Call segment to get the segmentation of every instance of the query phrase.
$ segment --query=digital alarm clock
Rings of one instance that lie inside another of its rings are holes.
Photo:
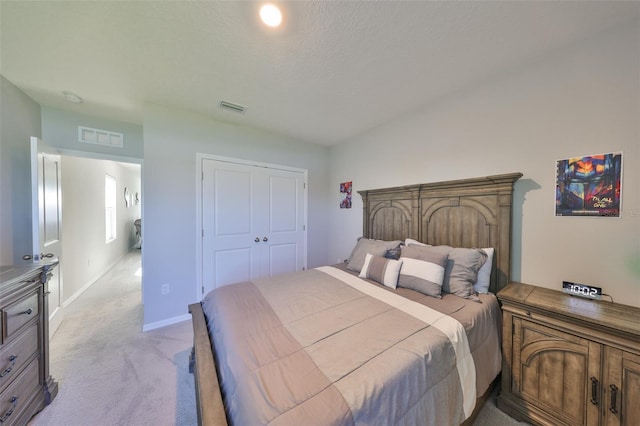
[[[565,293],[582,297],[593,299],[600,299],[602,295],[602,288],[587,285],[583,284],[574,283],[566,281],[563,281],[563,285],[562,289]]]

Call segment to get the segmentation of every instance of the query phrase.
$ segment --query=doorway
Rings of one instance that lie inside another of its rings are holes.
[[[141,217],[142,192],[141,181],[141,165],[108,160],[67,155],[63,153],[61,157],[62,197],[62,260],[63,299],[65,307],[73,302],[132,250],[136,250],[138,239],[134,222]],[[113,225],[110,230],[106,199],[107,181],[114,185],[114,201],[111,219]]]

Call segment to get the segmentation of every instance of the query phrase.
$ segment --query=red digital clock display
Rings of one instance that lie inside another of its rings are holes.
[[[602,289],[598,287],[564,281],[563,282],[563,292],[573,295],[594,299],[600,299],[602,295]]]

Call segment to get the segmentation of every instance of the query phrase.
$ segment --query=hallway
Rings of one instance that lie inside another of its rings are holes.
[[[142,333],[143,310],[141,300],[140,250],[130,252],[67,308],[63,322],[51,341],[50,354],[51,375],[59,384],[59,393],[55,400],[29,423],[34,426],[47,425],[192,425],[197,424],[192,376],[188,371],[188,358],[192,343],[192,330],[190,321]]]

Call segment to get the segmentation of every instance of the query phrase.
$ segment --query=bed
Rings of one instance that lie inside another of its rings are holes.
[[[190,363],[194,377],[199,425],[247,424],[471,424],[500,371],[500,310],[494,294],[509,281],[513,186],[520,172],[469,179],[360,191],[363,202],[363,234],[346,263],[221,287],[206,295],[202,302],[188,306],[193,318],[194,342]],[[484,293],[474,291],[482,274]],[[469,282],[471,273],[475,273],[472,290]]]

